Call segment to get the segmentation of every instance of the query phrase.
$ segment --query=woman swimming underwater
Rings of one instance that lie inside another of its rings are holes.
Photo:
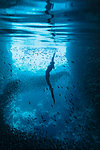
[[[55,53],[54,53],[51,61],[49,66],[48,67],[46,71],[46,80],[48,85],[51,92],[52,97],[55,104],[54,92],[53,94],[53,89],[50,82],[50,73],[52,70],[53,68],[54,70],[54,61]]]

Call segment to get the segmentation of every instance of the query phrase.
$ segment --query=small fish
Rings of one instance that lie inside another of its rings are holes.
[[[44,120],[43,118],[43,122],[46,122],[45,118]]]
[[[80,123],[78,126],[81,127]]]
[[[69,91],[69,87],[65,87],[68,89]]]
[[[73,113],[72,109],[71,112],[72,113]]]
[[[57,86],[58,88],[60,87],[58,86]]]
[[[12,65],[8,63],[9,67],[10,66]]]
[[[70,99],[69,102],[72,103],[72,99]]]
[[[45,89],[48,90],[48,88]]]
[[[76,116],[72,116],[76,119],[78,118]]]
[[[64,64],[63,67],[66,67]]]
[[[65,122],[68,124],[68,123],[67,119]]]
[[[70,61],[73,63],[74,63],[74,61]]]
[[[60,114],[58,111],[57,114]]]

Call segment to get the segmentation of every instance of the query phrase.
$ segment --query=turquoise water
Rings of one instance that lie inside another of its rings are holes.
[[[3,142],[6,138],[3,135],[7,135],[9,140],[5,142],[8,146],[10,142],[13,148],[9,149],[19,148],[21,143],[23,149],[25,149],[24,140],[27,142],[28,148],[32,149],[32,145],[36,149],[64,149],[66,150],[70,148],[72,150],[77,149],[86,149],[91,150],[99,147],[99,116],[98,118],[99,110],[99,105],[98,100],[100,96],[99,93],[99,80],[98,76],[99,72],[99,67],[100,29],[99,1],[77,1],[67,0],[69,1],[61,0],[43,0],[29,1],[25,0],[21,1],[14,0],[13,2],[10,0],[7,2],[0,1],[0,104],[1,122],[0,127],[3,128],[1,133],[2,137],[1,146],[6,149]],[[55,67],[50,73],[50,82],[53,89],[55,99],[55,103],[54,105],[49,87],[46,81],[46,76],[45,76],[48,65],[49,66],[54,53],[55,53],[54,62]],[[13,143],[11,136],[15,139],[23,139],[22,141],[16,143],[17,148]],[[45,138],[47,140],[47,144],[42,143]],[[36,139],[32,138],[35,134]],[[51,141],[51,148],[49,139]],[[56,147],[58,143],[59,147]],[[41,139],[41,142],[38,140]]]

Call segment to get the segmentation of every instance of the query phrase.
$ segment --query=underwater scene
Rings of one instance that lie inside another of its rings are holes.
[[[100,0],[0,0],[0,150],[100,150],[100,76],[100,4]]]

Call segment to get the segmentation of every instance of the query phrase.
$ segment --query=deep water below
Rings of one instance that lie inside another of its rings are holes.
[[[25,150],[29,149],[50,150],[54,149],[61,150],[100,150],[100,129],[99,125],[100,119],[99,115],[100,101],[99,83],[100,59],[100,9],[99,11],[100,2],[97,0],[87,1],[89,2],[78,0],[74,1],[70,0],[67,1],[63,0],[42,0],[32,1],[23,0],[5,1],[6,4],[0,0],[0,150]],[[46,71],[55,52],[54,63],[55,61],[54,68],[50,73],[50,82],[53,89],[55,100],[55,105],[46,79]]]

